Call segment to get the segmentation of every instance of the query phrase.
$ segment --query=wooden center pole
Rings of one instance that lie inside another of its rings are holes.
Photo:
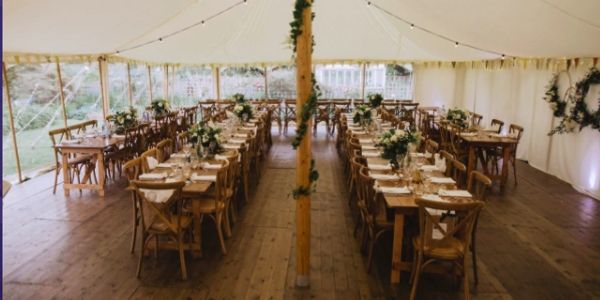
[[[298,113],[297,116],[297,124],[301,123],[301,110],[304,104],[308,99],[312,91],[312,71],[311,67],[312,63],[312,25],[311,8],[306,8],[303,13],[302,34],[298,36],[297,41],[296,63],[297,69],[297,94],[296,105]],[[296,201],[296,286],[303,287],[309,286],[310,254],[310,242],[311,234],[310,209],[311,201],[310,196],[300,196]],[[296,187],[305,187],[310,188],[309,176],[311,160],[311,130],[312,126],[310,120],[307,126],[307,131],[297,150],[296,175]]]

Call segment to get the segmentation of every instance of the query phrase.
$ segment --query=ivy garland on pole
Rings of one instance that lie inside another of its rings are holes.
[[[314,74],[311,73],[312,91],[309,97],[300,110],[301,121],[297,126],[296,135],[292,143],[293,148],[296,149],[300,145],[308,130],[308,124],[313,113],[316,109],[318,97],[321,95],[320,90],[316,82]],[[304,9],[311,7],[312,3],[307,0],[296,0],[295,6],[293,14],[294,19],[290,24],[290,42],[293,46],[293,52],[295,56],[297,50],[296,45],[298,36],[302,34],[303,17],[302,17]],[[312,192],[316,190],[316,182],[319,178],[319,174],[315,167],[315,160],[312,158],[309,173],[309,187],[299,186],[292,191],[292,195],[295,200],[302,196],[309,196]],[[313,49],[315,44],[313,35],[312,40]],[[315,17],[314,11],[311,16],[313,20]]]
[[[596,111],[590,111],[584,100],[588,92],[591,85],[596,84],[600,84],[600,70],[594,67],[588,72],[584,78],[575,85],[575,94],[571,96],[568,92],[565,100],[561,100],[558,94],[558,74],[554,75],[546,92],[545,100],[550,103],[554,116],[562,119],[560,123],[556,128],[552,129],[548,135],[567,133],[574,132],[579,125],[579,132],[585,127],[589,126],[600,131],[600,99],[598,99],[598,107]],[[572,102],[572,107],[567,112],[567,104]]]

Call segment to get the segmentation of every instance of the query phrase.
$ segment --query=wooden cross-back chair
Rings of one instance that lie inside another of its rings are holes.
[[[471,118],[471,126],[473,127],[477,127],[481,125],[481,120],[482,122],[483,116],[480,114],[476,113],[472,113]]]
[[[183,131],[185,132],[182,132],[177,135],[177,139],[175,145],[175,151],[178,152],[182,151],[186,144],[188,144],[189,138],[189,134],[187,131]]]
[[[446,165],[445,176],[451,177],[452,175],[452,166],[453,168],[452,161],[456,159],[455,158],[454,155],[449,152],[445,150],[439,150],[440,158],[446,159],[445,160]]]
[[[460,188],[462,188],[466,187],[467,183],[467,176],[466,171],[467,173],[466,167],[463,163],[456,159],[452,159],[451,161],[452,165],[451,172],[451,176],[454,180],[456,182],[456,186]]]
[[[416,114],[419,104],[420,103],[401,103],[399,109],[399,117],[401,121],[406,122],[410,122],[411,126],[415,126],[416,124]]]
[[[184,234],[187,234],[188,241],[192,241],[191,231],[192,217],[183,214],[181,192],[185,183],[180,181],[169,183],[159,183],[134,180],[133,185],[137,194],[142,233],[141,231],[141,246],[136,277],[140,277],[144,255],[143,254],[149,242],[154,239],[155,252],[160,248],[159,240],[161,236],[176,243],[179,256],[182,279],[187,280],[187,272],[184,249],[185,245]],[[172,249],[165,246],[164,249]]]
[[[478,171],[472,171],[469,175],[468,185],[467,190],[472,194],[474,199],[481,201],[485,201],[487,191],[491,188],[492,184],[491,179],[482,173]],[[472,254],[472,264],[474,276],[474,281],[477,286],[478,282],[477,258],[476,243],[476,236],[478,220],[478,216],[475,222],[474,227],[472,233],[472,238],[471,245],[470,249]]]
[[[365,201],[367,214],[366,219],[368,247],[367,272],[370,271],[372,264],[374,248],[377,242],[385,232],[391,232],[393,229],[394,223],[387,219],[387,214],[385,205],[381,194],[376,194],[374,187],[375,180],[369,176],[368,169],[364,166],[360,168],[359,178],[364,201]]]
[[[132,237],[131,248],[130,252],[134,253],[135,246],[137,235],[138,227],[140,223],[139,204],[137,200],[137,193],[133,184],[133,181],[138,180],[140,174],[142,174],[142,157],[137,157],[126,162],[123,167],[123,171],[127,177],[128,183],[126,190],[129,190],[131,193],[132,207]]]
[[[78,183],[81,183],[80,175],[84,167],[93,169],[92,172],[94,179],[97,181],[95,170],[95,162],[93,156],[89,155],[69,155],[68,160],[68,166],[63,166],[62,161],[62,151],[55,146],[63,141],[70,138],[71,134],[69,128],[60,128],[58,129],[50,130],[48,133],[51,141],[54,154],[55,164],[55,172],[53,190],[53,194],[55,194],[58,182],[58,177],[64,167],[68,168],[70,176],[76,178]],[[90,176],[90,182],[92,179]]]
[[[516,186],[518,183],[517,177],[516,158],[517,148],[521,138],[524,131],[524,129],[522,126],[514,124],[510,124],[509,129],[509,135],[515,137],[517,141],[517,143],[511,148],[510,157],[509,157],[511,165],[512,165],[515,184]]]
[[[313,127],[313,133],[316,134],[317,130],[317,126],[319,122],[324,122],[326,123],[327,133],[331,132],[330,127],[331,113],[332,101],[326,100],[319,100],[317,103],[316,109],[314,114]]]
[[[498,119],[492,119],[491,124],[491,129],[496,133],[501,133],[504,125],[504,122]]]
[[[228,180],[227,175],[230,165],[228,160],[223,160],[221,168],[217,170],[214,193],[201,199],[194,199],[190,200],[197,203],[191,204],[198,206],[198,210],[202,215],[202,217],[207,216],[215,222],[215,226],[221,247],[221,251],[223,255],[227,254],[223,230],[223,226],[228,226],[224,223],[226,216],[227,186]]]
[[[142,158],[141,167],[143,173],[149,172],[151,170],[148,163],[148,157],[152,157],[153,158],[158,162],[160,162],[159,157],[159,153],[157,148],[151,148],[142,153],[140,156]]]
[[[105,166],[111,178],[116,179],[116,173],[115,168],[119,173],[120,176],[122,172],[122,167],[125,162],[133,158],[137,155],[138,147],[139,139],[138,141],[139,134],[139,130],[137,126],[131,126],[133,127],[125,128],[123,146],[105,154]]]
[[[425,150],[430,153],[435,154],[433,153],[438,153],[439,149],[439,147],[438,143],[431,139],[427,139],[425,142]]]
[[[381,106],[382,109],[394,116],[398,115],[399,109],[399,103],[394,100],[391,100],[387,99],[382,101]]]
[[[333,135],[335,131],[337,124],[338,126],[341,122],[342,117],[341,119],[343,113],[349,113],[350,111],[351,104],[351,100],[345,99],[347,100],[334,99],[332,102],[332,109],[334,113],[332,122],[331,133]],[[338,131],[338,135],[340,133],[339,129]]]
[[[470,299],[468,273],[466,270],[467,262],[467,253],[470,246],[474,225],[478,215],[483,206],[483,202],[477,201],[451,202],[434,201],[421,199],[417,199],[416,203],[418,207],[419,215],[419,235],[413,239],[414,255],[413,267],[411,275],[412,287],[411,289],[410,300],[415,298],[419,280],[422,271],[426,266],[435,261],[447,261],[452,262],[462,276],[464,293],[466,299]],[[443,211],[451,213],[454,219],[453,226],[447,226],[434,211]],[[439,232],[439,237],[433,234]]]
[[[68,126],[67,128],[69,132],[69,138],[74,135],[80,135],[86,132],[91,129],[96,129],[97,127],[97,121],[95,120],[88,120],[83,122]]]
[[[288,126],[289,122],[296,122],[296,116],[297,112],[296,111],[297,109],[296,104],[296,100],[285,100],[284,122],[284,133],[287,133]]]
[[[361,235],[361,248],[364,249],[365,243],[367,236],[367,224],[366,219],[368,214],[366,205],[366,200],[364,197],[363,185],[360,178],[360,171],[362,167],[366,167],[366,160],[364,157],[356,156],[351,161],[351,175],[356,183],[355,186],[354,191],[350,190],[349,205],[351,206],[354,204],[358,211],[359,212],[358,219],[355,225],[354,232],[355,237],[359,230],[362,226]]]
[[[158,143],[156,147],[158,151],[159,162],[164,162],[169,159],[171,155],[173,152],[173,144],[171,139],[165,139]]]

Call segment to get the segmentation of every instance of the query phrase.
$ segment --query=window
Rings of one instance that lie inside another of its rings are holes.
[[[177,106],[188,106],[197,104],[199,100],[214,99],[214,84],[211,67],[195,67],[187,66],[185,67],[176,68],[174,79],[175,77],[174,88],[172,95],[173,103]]]
[[[353,99],[360,98],[360,81],[358,77],[354,79],[352,74],[360,74],[360,65],[316,65],[315,75],[322,93],[321,98],[330,99]]]
[[[65,126],[57,81],[56,64],[52,63],[44,64],[25,64],[7,65],[7,69],[17,143],[20,158],[21,168],[24,174],[33,171],[52,165],[54,161],[54,154],[48,134],[49,130]],[[12,147],[12,140],[10,135],[9,118],[6,101],[2,106],[6,109],[3,115],[3,171],[5,176],[16,173],[16,162]],[[73,86],[74,82],[64,81],[66,85]]]
[[[386,65],[382,64],[376,64],[366,66],[366,73],[365,96],[374,93],[381,93],[385,99],[412,99],[412,65],[408,64],[404,65],[398,65],[390,64]]]
[[[221,98],[226,99],[231,98],[231,96],[237,93],[245,94],[244,95],[246,99],[259,99],[265,97],[265,87],[264,72],[262,68],[248,67],[230,67],[221,69],[220,74],[221,82]]]
[[[267,74],[269,99],[296,99],[296,70],[295,66],[278,66],[269,68]]]
[[[146,107],[150,105],[149,82],[148,73],[148,67],[145,65],[139,65],[131,64],[130,66],[131,84],[133,105],[137,110],[140,116]]]
[[[111,114],[119,111],[123,111],[127,109],[130,105],[129,100],[129,86],[128,79],[127,64],[123,63],[110,63],[108,66],[108,79],[109,101],[109,108]]]
[[[103,110],[99,72],[99,66],[97,62],[92,62],[88,63],[61,63],[61,73],[64,86],[66,112],[68,125],[72,125],[90,119],[103,120]]]
[[[164,70],[162,66],[153,66],[155,67],[151,67],[152,91],[152,98],[155,99],[161,99],[165,97],[164,92]]]
[[[10,181],[18,179],[15,175],[17,172],[16,161],[14,153],[14,147],[12,141],[10,130],[10,115],[8,109],[8,99],[5,94],[5,87],[4,80],[2,80],[2,110],[3,114],[2,119],[3,125],[2,130],[2,134],[3,146],[2,153],[3,177],[6,178]]]

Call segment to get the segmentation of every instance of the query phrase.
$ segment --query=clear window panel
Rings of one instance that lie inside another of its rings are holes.
[[[164,92],[164,68],[161,66],[153,66],[151,68],[152,90],[152,98],[155,99],[162,99],[165,97]]]
[[[47,131],[64,126],[64,121],[57,80],[56,64],[52,63],[45,64],[24,64],[8,65],[7,70],[12,102],[17,145],[20,157],[21,168],[25,176],[31,172],[53,165],[54,161],[54,154]],[[3,170],[5,175],[16,173],[16,162],[14,158],[8,124],[4,124],[8,119],[3,115]],[[65,86],[74,84],[63,78]],[[3,112],[8,114],[8,109]]]
[[[64,86],[66,112],[69,126],[83,121],[92,119],[99,120],[103,120],[103,110],[100,84],[99,69],[98,62],[92,62],[88,63],[61,63],[61,73]]]
[[[115,113],[119,111],[123,111],[129,108],[128,79],[127,64],[123,63],[110,63],[108,66],[108,74],[109,102],[110,114]]]
[[[141,114],[150,103],[148,69],[146,65],[141,65],[131,64],[130,67],[131,81],[132,95],[133,105],[138,111]]]
[[[391,64],[376,64],[367,66],[366,71],[366,76],[365,95],[376,93],[382,94],[385,99],[394,99],[405,100],[412,99],[413,86],[412,82],[413,78],[412,64],[399,65]]]
[[[317,81],[320,87],[322,94],[321,98],[328,99],[355,99],[360,98],[360,82],[353,79],[353,74],[360,74],[360,65],[337,65],[317,65],[315,70]]]
[[[14,181],[18,180],[17,172],[16,161],[14,153],[14,147],[12,141],[10,129],[10,115],[8,109],[8,99],[5,94],[5,87],[4,80],[2,80],[2,110],[3,114],[2,118],[3,124],[2,131],[3,147],[2,152],[3,178],[10,181]]]
[[[221,98],[226,99],[231,98],[234,94],[239,93],[243,94],[246,99],[261,99],[265,97],[265,89],[264,72],[262,68],[250,67],[228,67],[220,70]]]
[[[175,80],[174,84],[174,88],[172,96],[174,104],[180,106],[189,106],[197,104],[199,100],[214,99],[214,84],[211,67],[206,67],[184,66],[176,69],[174,76]]]
[[[296,70],[295,66],[278,66],[274,67],[270,67],[267,72],[268,86],[269,99],[295,99],[297,91],[296,88]]]

